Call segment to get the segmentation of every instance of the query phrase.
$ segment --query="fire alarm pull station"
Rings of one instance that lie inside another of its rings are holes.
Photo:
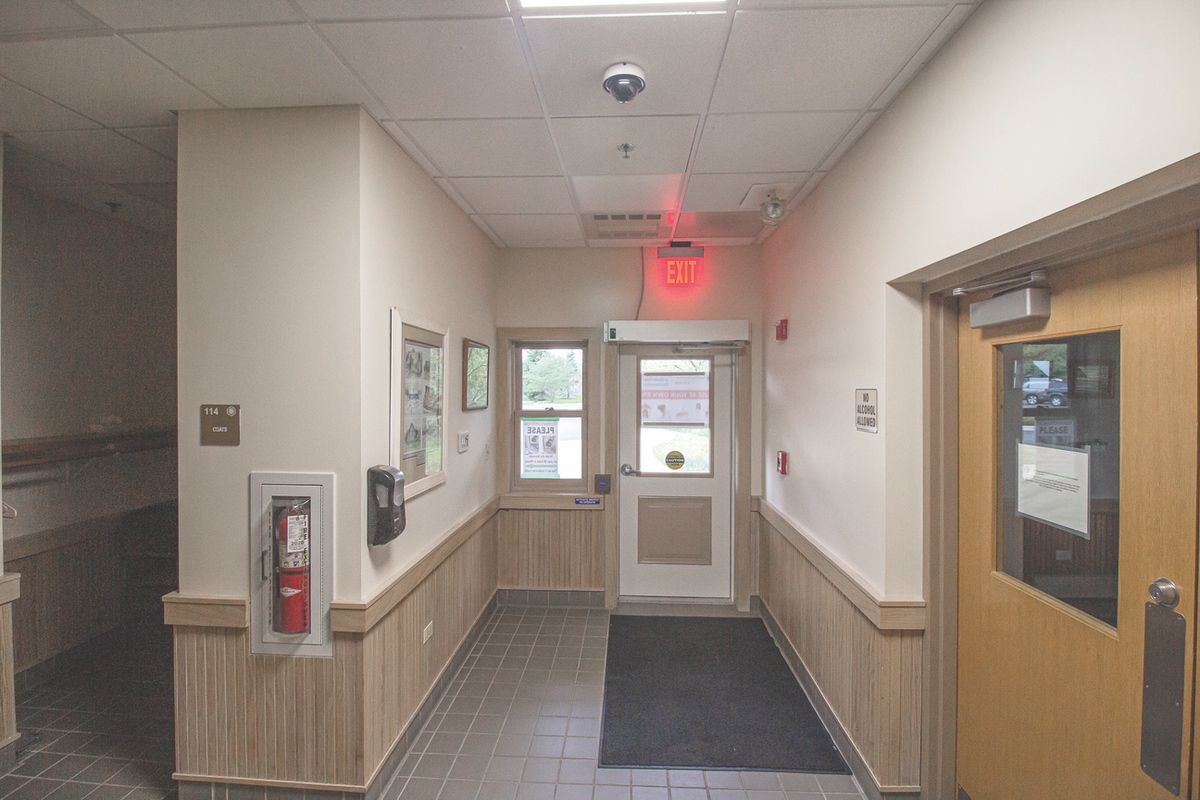
[[[334,476],[330,473],[278,473],[252,472],[251,477],[251,653],[332,657],[332,635],[329,610],[332,593],[332,563],[331,556]]]

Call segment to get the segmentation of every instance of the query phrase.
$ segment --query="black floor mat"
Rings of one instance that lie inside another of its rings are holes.
[[[646,617],[613,615],[610,623],[599,765],[609,767],[697,768],[815,772],[847,774],[851,773],[760,619],[750,618]]]

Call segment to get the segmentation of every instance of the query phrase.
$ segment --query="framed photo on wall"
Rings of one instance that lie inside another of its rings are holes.
[[[400,468],[405,474],[405,497],[412,497],[445,481],[443,452],[444,448],[445,331],[435,324],[403,321],[397,308],[391,311],[391,395],[389,463]]]
[[[464,411],[486,409],[489,401],[489,361],[490,351],[487,345],[468,339],[463,340],[463,389],[462,406]]]

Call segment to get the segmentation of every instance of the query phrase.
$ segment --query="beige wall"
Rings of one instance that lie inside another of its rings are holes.
[[[641,259],[640,250],[631,248],[528,248],[530,249],[500,249],[495,298],[497,327],[550,327],[599,326],[607,319],[632,319],[637,307],[639,274]]]
[[[419,559],[493,497],[495,484],[494,403],[486,410],[462,411],[462,341],[465,336],[493,347],[496,327],[493,310],[495,247],[367,114],[361,111],[361,285],[360,290],[362,398],[361,475],[372,465],[388,463],[388,375],[390,307],[398,307],[404,320],[418,318],[446,328],[446,391],[444,405],[446,483],[408,501],[406,533],[390,544],[374,548],[360,547],[363,597],[368,597]],[[456,443],[458,432],[470,433],[470,449],[458,454]],[[489,394],[495,395],[494,375]]]
[[[683,289],[665,286],[659,279],[656,248],[625,248],[501,249],[495,297],[497,326],[508,327],[600,326],[607,320],[622,319],[694,319],[750,319],[753,341],[750,356],[752,364],[752,492],[758,493],[762,485],[763,460],[761,431],[763,326],[761,250],[754,247],[707,247],[705,254],[706,279],[701,286]],[[639,293],[643,268],[645,272],[645,289],[639,314]]]
[[[920,305],[886,283],[1200,151],[1200,55],[1192,36],[1200,27],[1200,6],[1175,2],[1118,3],[1083,0],[988,0],[764,247],[765,320],[791,318],[791,338],[766,348],[765,448],[791,450],[793,469],[786,477],[767,472],[766,496],[773,505],[889,600],[921,596],[922,353]],[[854,430],[853,390],[878,387],[881,412],[879,435]]]
[[[338,540],[361,528],[359,361],[359,115],[357,107],[181,112],[179,126],[178,194],[180,591],[185,594],[248,596],[249,473],[253,470],[334,472],[337,477],[335,504]],[[241,446],[199,447],[199,406],[204,403],[241,404]],[[348,558],[340,547],[336,550],[335,598],[357,600],[359,585],[357,547]]]
[[[3,436],[5,440],[69,435],[142,426],[173,426],[175,421],[175,241],[108,216],[10,186],[3,196],[3,299],[0,314],[0,337],[3,341]],[[158,450],[4,473],[5,500],[19,510],[19,517],[4,524],[5,536],[22,536],[174,499],[176,491],[174,451]]]
[[[368,598],[431,549],[494,494],[490,443],[494,410],[463,414],[460,401],[462,335],[491,343],[495,329],[490,301],[494,247],[359,107],[183,112],[180,122],[179,196],[181,593],[246,596],[248,589],[248,476],[251,470],[335,472],[335,600],[352,602]],[[406,534],[385,547],[368,548],[365,533],[365,469],[388,461],[390,312],[392,306],[447,327],[447,482],[410,501]],[[242,445],[236,448],[198,447],[198,408],[201,403],[237,403],[242,405]],[[454,435],[470,430],[473,446],[464,455],[456,453]]]

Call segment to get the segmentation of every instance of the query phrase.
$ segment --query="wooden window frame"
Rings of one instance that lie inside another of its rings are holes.
[[[588,328],[503,328],[498,331],[496,362],[498,411],[500,422],[498,438],[498,485],[503,493],[531,495],[591,495],[593,475],[601,471],[600,463],[603,453],[601,425],[603,418],[601,369],[604,356],[599,331]],[[577,479],[521,479],[519,470],[520,444],[518,438],[521,416],[538,416],[537,412],[524,412],[521,407],[521,363],[519,354],[522,349],[560,349],[579,349],[583,351],[583,409],[552,412],[554,416],[582,418],[582,462],[581,477]]]

